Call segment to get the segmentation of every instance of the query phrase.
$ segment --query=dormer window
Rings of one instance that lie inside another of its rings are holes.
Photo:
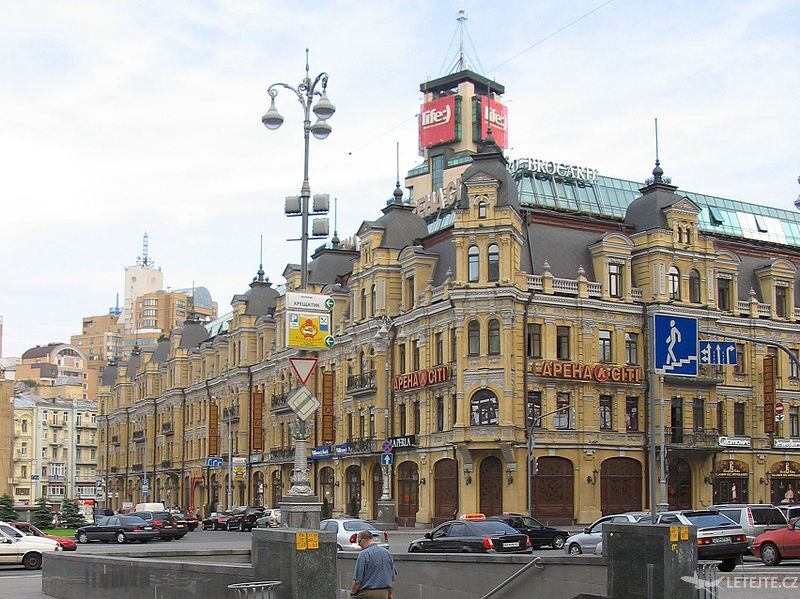
[[[762,233],[768,232],[767,225],[764,219],[761,215],[754,215],[757,230]]]
[[[683,243],[683,229],[680,227],[679,226],[677,230],[678,236],[678,243]]]
[[[721,212],[718,208],[711,206],[708,207],[710,221],[711,225],[715,226],[719,226],[724,224],[724,220]]]
[[[787,312],[787,287],[779,285],[775,286],[775,313],[778,318],[786,318]]]
[[[717,307],[719,310],[730,311],[731,307],[731,279],[719,277],[717,280]]]
[[[680,275],[678,270],[675,266],[671,266],[668,272],[668,277],[669,299],[672,300],[681,300],[680,287]]]
[[[487,209],[486,202],[482,201],[478,203],[478,218],[481,219],[486,219],[487,217]]]
[[[686,244],[689,245],[692,243],[692,232],[691,228],[687,228],[685,233],[686,235]]]
[[[609,288],[609,294],[611,297],[618,298],[622,297],[622,291],[623,287],[622,282],[622,272],[623,264],[611,262],[608,266]]]

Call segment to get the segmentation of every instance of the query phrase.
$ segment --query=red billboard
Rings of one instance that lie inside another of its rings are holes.
[[[456,136],[455,96],[446,96],[423,104],[420,109],[419,122],[419,140],[420,148],[426,148],[454,141]]]
[[[488,132],[488,128],[491,127],[493,137],[500,148],[508,149],[507,106],[486,97],[481,97],[481,134],[482,139],[486,138]]]

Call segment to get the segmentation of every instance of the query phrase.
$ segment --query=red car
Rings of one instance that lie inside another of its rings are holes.
[[[77,551],[77,545],[75,541],[69,538],[50,535],[44,533],[30,522],[21,521],[11,522],[12,526],[25,533],[32,536],[42,537],[56,541],[60,546],[62,551]]]
[[[768,531],[756,537],[753,543],[752,552],[755,557],[759,557],[766,566],[776,566],[784,559],[800,559],[800,527],[800,517],[791,521],[788,527],[777,530]]]

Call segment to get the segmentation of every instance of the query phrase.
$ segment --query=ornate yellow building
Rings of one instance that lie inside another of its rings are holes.
[[[490,132],[474,126],[467,158],[460,144],[456,161],[446,141],[425,148],[425,162],[411,171],[406,187],[428,190],[453,182],[450,192],[405,202],[399,186],[377,220],[363,222],[354,238],[318,249],[309,264],[309,291],[333,297],[334,347],[319,354],[319,366],[307,385],[323,402],[311,429],[312,486],[336,513],[351,512],[374,519],[382,482],[379,461],[384,439],[394,446],[391,493],[397,502],[399,524],[429,525],[464,512],[527,511],[551,522],[588,522],[602,514],[648,507],[648,419],[665,428],[668,500],[672,507],[701,507],[724,501],[779,501],[795,497],[800,476],[800,377],[786,355],[762,343],[738,341],[738,363],[723,367],[701,366],[699,377],[653,376],[656,414],[647,410],[653,314],[697,317],[703,339],[727,333],[798,347],[800,307],[796,290],[800,221],[793,213],[683,192],[669,183],[658,165],[646,185],[600,176],[594,170],[536,159],[508,164]],[[203,511],[247,503],[274,505],[288,489],[294,454],[294,422],[286,400],[299,385],[287,362],[297,351],[287,348],[284,296],[268,284],[261,269],[247,292],[232,299],[233,312],[207,326],[191,320],[151,352],[135,352],[127,363],[105,369],[100,386],[100,463],[112,507],[144,499],[143,480],[148,479],[148,498]],[[426,94],[479,94],[481,77],[467,71],[425,84]],[[775,423],[774,403],[764,401],[764,356],[776,358],[775,399],[785,410],[785,422]],[[283,273],[288,291],[299,288],[300,269],[290,264]],[[461,98],[459,114],[471,107],[482,107],[483,99]],[[236,475],[227,499],[229,457]],[[489,85],[495,103],[503,88]]]

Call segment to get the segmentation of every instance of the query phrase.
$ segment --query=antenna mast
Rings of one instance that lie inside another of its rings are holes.
[[[465,70],[468,68],[466,56],[464,48],[464,35],[465,23],[467,19],[464,9],[460,9],[458,15],[457,20],[459,23],[459,55],[458,62],[459,70]]]
[[[147,268],[150,264],[148,255],[149,249],[149,236],[146,231],[143,236],[143,244],[142,265]]]

